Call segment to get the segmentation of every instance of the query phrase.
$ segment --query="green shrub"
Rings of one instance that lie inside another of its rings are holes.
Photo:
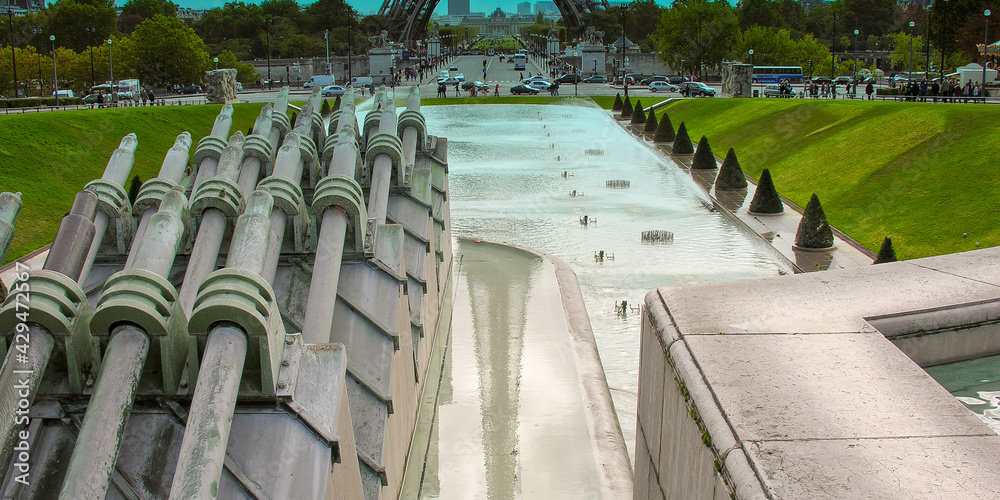
[[[4,283],[0,279],[0,303],[3,303],[6,299],[8,292],[6,287]]]
[[[754,195],[748,211],[759,214],[778,214],[783,212],[783,204],[774,186],[769,169],[763,169]]]
[[[644,133],[654,133],[658,127],[658,123],[654,112],[650,109],[644,128]]]
[[[330,116],[331,112],[332,112],[329,101],[326,99],[324,99],[321,108],[321,116],[325,118]]]
[[[636,104],[633,110],[631,117],[632,118],[631,123],[634,124],[644,124],[646,121],[646,115],[641,104],[641,101],[637,99]]]
[[[813,193],[805,209],[802,219],[800,220],[795,239],[795,245],[802,248],[819,249],[833,247],[834,239],[832,229],[828,223],[817,195]]]
[[[744,174],[742,170],[733,148],[729,149],[715,181],[715,186],[716,190],[737,190],[746,188],[748,185]]]
[[[137,198],[140,192],[143,183],[139,175],[135,175],[132,179],[128,195],[130,204],[134,205]]]
[[[891,238],[885,237],[875,260],[872,264],[877,264],[891,262],[896,262],[897,260],[896,254],[892,245]]]
[[[900,88],[877,88],[875,96],[896,96],[900,95]]]
[[[676,136],[673,142],[672,153],[678,155],[694,154],[694,147],[688,135],[684,121],[682,122],[677,131]]]
[[[341,96],[337,96],[333,106],[333,110],[341,110],[342,100]]]
[[[664,113],[661,118],[657,127],[655,136],[654,137],[654,141],[659,142],[673,142],[677,136],[667,113]]]
[[[623,102],[620,93],[617,93],[613,104],[612,109],[614,111],[621,111],[623,108]]]
[[[694,169],[714,169],[718,167],[714,155],[711,150],[707,137],[703,135],[700,140],[698,147],[693,158],[692,167]]]
[[[45,106],[56,106],[56,99],[53,97],[29,97],[27,98],[20,98],[0,99],[0,108],[19,108]],[[82,98],[76,97],[71,98],[67,97],[59,97],[59,106],[74,106],[82,103]]]
[[[624,100],[621,115],[623,118],[630,117],[633,111],[633,108],[629,97],[627,95]]]

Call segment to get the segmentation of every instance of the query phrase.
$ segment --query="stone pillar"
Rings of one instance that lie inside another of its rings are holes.
[[[547,52],[550,56],[559,54],[559,39],[555,37],[547,37],[546,41]]]
[[[752,97],[752,87],[751,82],[753,65],[731,62],[724,62],[722,66],[722,93],[730,95],[733,97]]]
[[[606,65],[606,51],[603,45],[582,44],[579,46],[581,58],[581,63],[579,69],[580,75],[594,75],[604,73]]]
[[[441,43],[440,39],[435,37],[427,41],[427,55],[432,58],[441,56]]]
[[[214,104],[223,104],[237,101],[236,86],[236,82],[237,70],[230,68],[206,71],[204,79],[207,102]]]
[[[388,86],[392,83],[393,53],[393,48],[388,46],[369,49],[369,66],[370,74],[373,83],[377,86],[384,84]]]

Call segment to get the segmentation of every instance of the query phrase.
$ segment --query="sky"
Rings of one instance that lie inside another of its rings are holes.
[[[533,5],[537,0],[470,0],[470,11],[475,12],[484,12],[488,14],[492,12],[499,6],[506,13],[516,13],[516,5],[524,1],[530,1]],[[196,9],[209,9],[223,6],[227,0],[173,0],[178,6]],[[349,0],[346,2],[363,15],[375,14],[381,6],[383,0]],[[447,15],[447,0],[441,0],[435,10],[435,14]],[[657,0],[657,4],[666,5],[671,3],[665,0]],[[259,3],[259,1],[251,0],[242,0],[246,3]],[[118,5],[124,4],[126,0],[117,0]],[[313,3],[301,1],[298,2],[303,5]]]

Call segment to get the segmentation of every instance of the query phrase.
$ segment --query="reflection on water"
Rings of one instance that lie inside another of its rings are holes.
[[[614,305],[625,299],[630,305],[639,305],[647,292],[657,287],[732,280],[777,275],[782,269],[756,240],[752,240],[721,215],[713,211],[688,174],[631,137],[602,109],[580,106],[485,105],[481,106],[439,106],[423,108],[430,129],[449,139],[449,177],[453,231],[458,236],[514,243],[551,253],[568,262],[577,273],[630,455],[634,456],[635,420],[640,323],[638,314],[616,315]],[[661,245],[641,244],[641,232],[649,230],[666,230],[674,233],[673,243]],[[608,189],[605,181],[615,179],[630,180],[629,189]],[[593,255],[602,250],[616,257],[599,263]],[[581,225],[578,220],[585,215],[599,220],[598,224]],[[514,342],[502,346],[512,350]]]
[[[930,367],[925,370],[968,408],[988,425],[995,433],[1000,434],[1000,367],[1000,355]]]

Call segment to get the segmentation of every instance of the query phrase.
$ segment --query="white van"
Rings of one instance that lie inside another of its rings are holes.
[[[303,88],[311,88],[316,86],[323,87],[335,84],[335,77],[331,75],[315,75],[308,79],[303,85]]]
[[[77,96],[73,90],[58,90],[57,92],[53,92],[52,97],[56,97],[58,93],[58,97],[65,98],[73,98]]]
[[[371,86],[373,82],[371,76],[367,77],[353,77],[351,80],[351,86],[356,88],[364,86],[365,87]]]

